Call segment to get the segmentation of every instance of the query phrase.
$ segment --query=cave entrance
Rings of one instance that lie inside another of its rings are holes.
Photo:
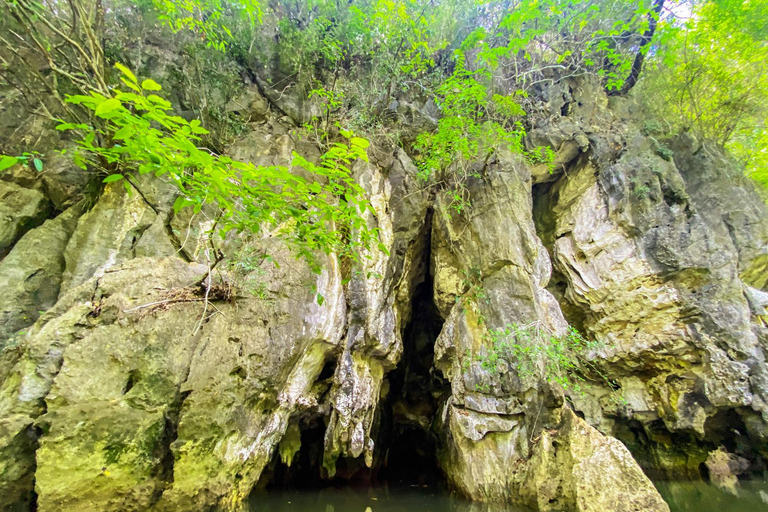
[[[291,461],[290,465],[283,463],[278,449],[274,455],[273,459],[260,479],[266,483],[259,482],[265,490],[286,490],[290,489],[305,490],[325,487],[329,483],[322,479],[321,471],[323,454],[323,445],[325,430],[325,426],[321,417],[301,419],[299,423],[300,430],[301,448]]]
[[[438,438],[432,427],[443,395],[448,391],[448,384],[434,367],[434,344],[444,324],[434,302],[432,279],[426,265],[425,279],[416,289],[413,300],[411,318],[403,333],[404,352],[401,364],[388,377],[390,388],[387,403],[389,426],[386,442],[386,454],[380,477],[388,483],[394,485],[433,486],[442,483],[442,475],[437,465]]]
[[[396,369],[388,373],[382,386],[383,392],[378,411],[377,424],[374,428],[376,445],[373,468],[367,468],[362,459],[339,459],[336,464],[336,475],[330,480],[322,467],[324,440],[327,418],[323,416],[301,418],[298,422],[301,441],[300,448],[291,461],[290,467],[283,463],[278,452],[266,469],[259,486],[261,490],[302,490],[332,487],[362,487],[377,486],[438,487],[444,482],[437,463],[438,437],[433,428],[439,405],[450,391],[449,385],[434,367],[434,346],[444,322],[434,302],[433,287],[430,264],[431,211],[422,235],[421,258],[419,265],[419,280],[411,300],[411,314],[402,333],[403,343],[403,355]],[[324,371],[319,382],[330,390],[333,371]]]

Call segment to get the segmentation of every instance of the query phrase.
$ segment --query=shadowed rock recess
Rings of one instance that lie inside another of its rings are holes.
[[[275,238],[231,234],[224,243],[224,255],[249,254],[247,269],[223,261],[207,306],[201,284],[208,273],[204,216],[172,211],[177,189],[157,179],[144,178],[133,195],[113,183],[91,204],[80,201],[87,185],[64,163],[45,178],[61,180],[43,187],[20,170],[3,175],[1,187],[0,257],[0,508],[10,511],[193,511],[238,509],[254,491],[345,483],[443,484],[476,501],[510,502],[541,511],[668,511],[648,476],[733,479],[732,468],[744,475],[765,471],[768,434],[768,312],[768,214],[759,196],[719,151],[685,136],[664,142],[675,156],[659,155],[658,142],[633,125],[634,104],[584,80],[554,86],[539,98],[543,120],[529,130],[529,145],[548,145],[558,152],[554,172],[501,151],[466,183],[472,207],[459,213],[450,208],[450,192],[425,188],[407,151],[376,140],[369,149],[370,163],[357,162],[352,170],[374,208],[366,220],[380,230],[382,246],[355,263],[324,255],[319,275]],[[581,374],[580,391],[567,391],[548,381],[543,361],[525,369],[503,361],[491,368],[479,357],[491,348],[491,331],[513,324],[536,324],[559,336],[572,324],[594,343]],[[320,154],[292,132],[301,115],[288,116],[302,102],[291,92],[265,99],[253,85],[242,102],[258,110],[228,153],[258,164],[290,164],[291,153]]]

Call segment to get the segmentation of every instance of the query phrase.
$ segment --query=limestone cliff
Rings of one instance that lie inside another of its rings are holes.
[[[748,461],[751,472],[764,468],[768,420],[768,376],[765,363],[768,247],[768,221],[764,203],[718,150],[686,136],[660,142],[633,122],[638,112],[630,99],[611,98],[585,79],[542,91],[530,145],[548,145],[558,153],[554,171],[500,152],[467,185],[473,207],[459,213],[449,207],[449,192],[424,188],[407,150],[376,140],[367,162],[353,168],[373,207],[368,220],[380,230],[382,245],[355,264],[328,255],[317,275],[275,238],[231,234],[224,243],[226,258],[212,274],[206,240],[211,221],[204,214],[174,213],[175,188],[151,178],[136,184],[140,194],[109,184],[92,205],[80,200],[87,188],[64,159],[44,179],[17,168],[2,176],[0,231],[0,340],[0,505],[5,510],[80,510],[191,511],[237,508],[254,489],[309,474],[318,479],[374,479],[393,470],[407,438],[420,440],[452,488],[477,501],[510,501],[539,510],[668,511],[644,471],[696,477],[709,454],[721,449]],[[540,360],[527,372],[505,363],[491,370],[474,356],[489,348],[489,331],[514,323],[535,323],[558,335],[571,324],[599,345],[588,354],[581,390],[565,392],[548,379]],[[250,119],[247,131],[227,151],[253,163],[289,163],[292,150],[318,151],[292,131],[300,120],[296,96],[264,97],[253,84],[233,109]],[[430,126],[429,105],[403,107],[413,126]]]

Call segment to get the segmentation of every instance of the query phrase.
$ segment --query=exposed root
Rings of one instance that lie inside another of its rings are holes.
[[[146,310],[144,314],[168,310],[175,304],[201,302],[224,302],[233,303],[235,296],[234,289],[230,283],[215,284],[208,287],[201,283],[198,285],[175,289],[168,291],[165,298],[161,300],[144,304],[128,309],[123,310],[124,314],[141,310]]]

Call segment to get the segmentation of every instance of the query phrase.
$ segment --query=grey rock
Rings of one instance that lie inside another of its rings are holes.
[[[129,195],[120,183],[108,185],[95,206],[81,217],[64,253],[66,267],[63,275],[62,290],[68,290],[78,286],[95,275],[99,276],[114,266],[133,257],[133,252],[142,235],[155,221],[157,215],[147,203],[142,196],[135,192]]]
[[[569,316],[576,318],[588,337],[601,341],[604,347],[595,354],[593,361],[620,386],[627,400],[619,408],[609,400],[612,390],[596,382],[589,390],[595,400],[573,397],[594,424],[605,432],[618,431],[630,420],[640,421],[651,432],[653,422],[662,421],[665,427],[692,456],[656,455],[637,453],[652,469],[688,475],[718,437],[705,427],[712,418],[737,409],[756,441],[765,435],[765,357],[760,316],[765,272],[764,256],[768,237],[765,206],[751,186],[734,173],[732,164],[716,149],[685,136],[664,143],[674,152],[674,160],[664,160],[653,148],[660,144],[630,127],[625,134],[628,144],[614,159],[579,159],[537,201],[537,221],[551,250],[560,288],[556,292]],[[596,151],[611,145],[608,134],[591,135]]]
[[[77,221],[78,212],[77,208],[71,208],[54,219],[48,220],[41,226],[27,232],[0,264],[0,289],[4,291],[0,296],[0,340],[10,337],[14,333],[34,323],[42,311],[52,307],[58,299],[64,266],[64,250]]]
[[[225,109],[228,112],[234,112],[250,121],[257,121],[263,119],[267,113],[269,108],[268,102],[261,94],[256,86],[253,85],[245,89],[226,104]]]
[[[667,512],[669,508],[646,475],[640,470],[628,449],[618,440],[602,435],[570,411],[565,411],[562,424],[558,430],[544,432],[533,451],[522,493],[531,496],[535,501],[537,510],[554,511],[567,509],[585,512],[592,511],[597,512],[609,510],[619,512],[650,511]]]
[[[51,205],[42,193],[36,190],[24,188],[11,182],[0,181],[0,258],[6,255],[16,241],[20,239],[25,233],[41,224],[48,217],[52,210]]]
[[[62,211],[74,205],[83,199],[89,182],[100,179],[92,171],[79,168],[73,163],[69,154],[62,154],[58,152],[52,152],[46,157],[43,170],[39,175],[43,190],[56,209]],[[69,148],[70,152],[74,150],[70,145]]]
[[[705,463],[709,476],[711,482],[718,488],[731,494],[738,495],[738,475],[742,474],[748,470],[749,466],[749,462],[745,459],[729,453],[722,447],[710,453]]]

